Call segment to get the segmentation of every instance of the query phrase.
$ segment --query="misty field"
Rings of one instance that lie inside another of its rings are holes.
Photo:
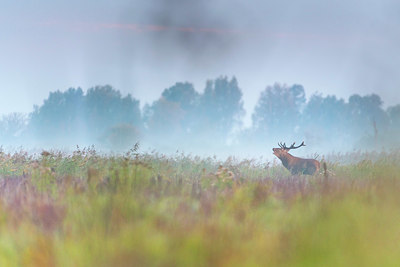
[[[138,153],[135,149],[120,155],[101,155],[92,148],[75,150],[71,155],[55,151],[32,154],[23,151],[10,154],[0,153],[0,266],[398,266],[400,262],[400,151],[376,153],[354,153],[327,157],[328,173],[311,176],[293,176],[278,163],[259,160],[237,160],[232,158],[222,161],[215,158],[202,158],[178,153],[174,156],[165,156],[155,153]]]

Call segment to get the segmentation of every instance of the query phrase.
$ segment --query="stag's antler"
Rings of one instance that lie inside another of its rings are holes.
[[[293,145],[295,145],[295,141],[290,147],[287,147],[285,143],[282,144],[281,142],[277,144],[281,147],[281,148],[287,150],[296,149],[302,146],[305,146],[304,141],[300,144],[300,145],[296,147]]]

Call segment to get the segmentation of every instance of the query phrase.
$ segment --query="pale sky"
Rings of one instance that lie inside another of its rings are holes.
[[[197,91],[203,91],[207,79],[214,79],[221,75],[236,76],[243,91],[246,110],[249,118],[261,91],[276,82],[289,84],[302,84],[308,96],[317,91],[325,94],[333,94],[345,98],[354,93],[362,94],[379,93],[386,106],[400,103],[400,2],[394,0],[372,1],[315,1],[307,0],[293,1],[239,0],[187,1],[169,0],[160,1],[90,0],[47,1],[43,0],[27,1],[1,0],[0,17],[0,114],[12,112],[31,112],[34,104],[41,104],[51,91],[67,89],[71,87],[81,87],[85,90],[92,86],[109,84],[124,93],[130,93],[143,104],[159,97],[164,89],[180,81],[193,82]]]

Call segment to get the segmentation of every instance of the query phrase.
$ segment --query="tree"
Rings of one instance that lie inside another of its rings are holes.
[[[26,114],[20,113],[9,113],[11,114],[3,115],[0,121],[0,137],[3,143],[9,143],[14,144],[18,141],[24,141],[20,139],[23,135],[26,130],[27,125],[28,121],[28,117]]]
[[[37,139],[47,143],[68,145],[80,143],[91,144],[100,140],[108,130],[117,125],[128,124],[134,127],[138,132],[141,128],[141,115],[139,106],[139,102],[129,95],[122,97],[119,91],[115,90],[110,86],[98,86],[89,89],[85,95],[80,87],[77,89],[71,88],[64,92],[58,91],[49,93],[49,96],[40,107],[37,105],[31,115],[31,119],[29,126]]]
[[[102,135],[110,128],[119,124],[130,124],[140,129],[141,127],[141,115],[139,105],[139,101],[134,99],[129,94],[123,98],[120,92],[108,85],[104,86],[97,86],[89,89],[86,94],[85,101],[85,109],[86,123],[91,134],[91,136],[96,138]]]
[[[177,83],[173,86],[163,91],[162,96],[163,101],[167,101],[178,105],[183,114],[179,114],[180,118],[179,126],[186,135],[192,132],[195,121],[197,116],[196,109],[198,105],[199,99],[199,94],[195,90],[192,84],[186,82],[184,83]]]
[[[348,104],[349,104],[349,116],[352,122],[350,130],[357,136],[374,135],[374,131],[378,131],[382,132],[386,131],[389,125],[389,118],[386,112],[382,108],[383,101],[381,99],[378,95],[374,94],[362,96],[356,94],[351,96],[350,96]]]
[[[229,134],[236,128],[240,127],[242,122],[241,120],[245,113],[243,106],[242,92],[238,85],[236,78],[234,77],[230,80],[226,77],[220,77],[213,81],[207,81],[205,91],[200,97],[198,111],[198,123],[196,131],[200,133],[210,133],[220,141],[225,141]]]
[[[335,147],[341,146],[345,148],[349,148],[348,142],[350,137],[349,126],[351,122],[348,115],[348,104],[342,99],[338,99],[333,95],[329,95],[324,97],[320,94],[313,94],[305,106],[302,114],[301,125],[301,131],[309,143],[319,144],[319,147],[331,149]]]
[[[148,104],[145,108],[145,120],[148,132],[151,136],[158,138],[164,138],[169,140],[171,136],[175,135],[176,137],[182,133],[181,122],[184,116],[184,112],[178,103],[167,101],[164,97],[154,102],[150,107]]]
[[[391,129],[394,130],[400,130],[400,104],[393,106],[388,108],[387,111],[390,121]]]
[[[290,87],[285,85],[275,84],[272,86],[268,86],[261,94],[252,116],[252,126],[254,134],[258,137],[263,137],[261,138],[270,137],[279,138],[280,140],[287,139],[292,136],[296,129],[300,125],[301,109],[306,101],[304,88],[300,85],[294,85]]]
[[[192,84],[187,82],[183,83],[179,82],[173,86],[163,91],[162,96],[164,99],[170,102],[178,103],[182,110],[186,111],[190,111],[195,109],[198,99],[199,95],[195,90]]]
[[[31,116],[29,127],[37,138],[48,141],[59,139],[64,139],[68,137],[72,139],[80,134],[81,128],[84,124],[82,120],[84,99],[82,88],[71,88],[64,92],[58,91],[50,93],[48,99],[44,100],[43,106],[35,106]]]
[[[187,83],[177,83],[171,87],[164,90],[161,97],[150,105],[146,105],[144,109],[144,119],[147,129],[149,135],[155,138],[159,141],[162,140],[168,140],[169,143],[174,138],[178,140],[185,138],[191,132],[194,120],[199,94],[194,89],[193,84]]]
[[[400,104],[387,108],[387,113],[390,121],[390,125],[388,131],[388,132],[385,137],[387,147],[389,148],[398,147],[400,146],[400,135],[398,134],[400,131]]]

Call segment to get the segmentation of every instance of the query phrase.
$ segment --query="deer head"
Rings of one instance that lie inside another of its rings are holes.
[[[285,143],[278,143],[278,144],[280,148],[273,148],[273,154],[277,156],[279,158],[286,155],[292,149],[296,149],[302,146],[305,146],[304,141],[298,146],[293,146],[295,145],[295,141],[290,147],[287,147]]]

